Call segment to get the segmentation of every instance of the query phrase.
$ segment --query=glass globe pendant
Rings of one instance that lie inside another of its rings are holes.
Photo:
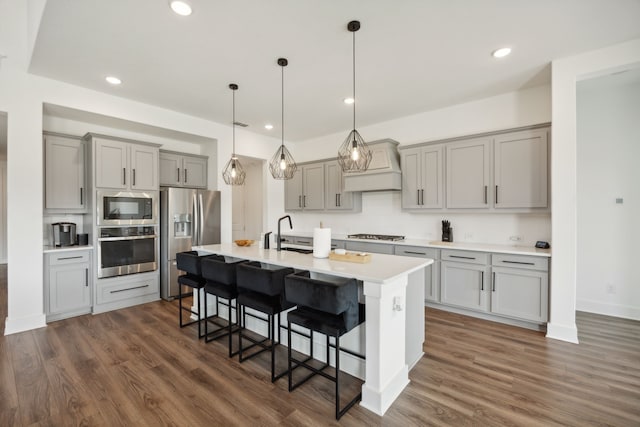
[[[228,185],[244,185],[246,174],[238,158],[235,153],[235,122],[236,124],[235,115],[235,92],[238,88],[238,85],[233,83],[228,86],[232,90],[233,98],[233,114],[232,119],[233,139],[232,154],[231,158],[227,163],[222,173],[224,181]]]
[[[282,121],[281,125],[282,139],[281,145],[272,158],[269,164],[270,171],[274,179],[285,180],[292,179],[297,169],[297,166],[292,156],[285,146],[284,143],[284,67],[288,65],[288,60],[285,58],[279,58],[277,62],[281,67],[282,83],[281,111],[282,115]]]

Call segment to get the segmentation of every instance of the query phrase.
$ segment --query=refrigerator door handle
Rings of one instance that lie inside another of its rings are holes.
[[[198,193],[198,198],[199,198],[198,202],[199,212],[199,231],[198,244],[201,245],[204,240],[204,211],[203,204],[204,206],[203,200],[202,193]]]
[[[193,197],[193,213],[192,211],[193,218],[193,222],[192,241],[193,245],[199,245],[200,225],[198,203],[197,196],[194,192]]]

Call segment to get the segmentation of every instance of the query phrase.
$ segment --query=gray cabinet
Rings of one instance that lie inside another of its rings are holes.
[[[45,310],[48,322],[91,312],[92,290],[91,257],[91,251],[86,250],[82,251],[58,251],[45,254]]]
[[[425,301],[434,302],[440,302],[440,295],[439,276],[440,262],[438,261],[439,250],[431,248],[427,248],[414,246],[395,245],[394,255],[414,257],[427,258],[433,259],[434,263],[425,268]]]
[[[484,209],[489,208],[491,202],[489,190],[491,175],[490,163],[491,138],[479,138],[475,139],[448,144],[446,148],[446,208],[465,208]]]
[[[325,206],[324,199],[324,186],[325,170],[324,163],[314,163],[299,166],[293,178],[285,181],[285,211],[308,210],[323,210]]]
[[[44,207],[47,212],[83,213],[87,211],[86,157],[85,143],[78,138],[67,137],[45,134],[44,138],[45,156],[45,194]]]
[[[439,209],[444,207],[444,202],[443,193],[444,189],[443,156],[443,145],[433,145],[431,146],[420,147],[403,150],[401,155],[402,175],[402,207],[406,209]]]
[[[461,251],[444,251],[443,249],[440,273],[441,281],[441,302],[459,307],[482,311],[488,311],[488,301],[486,291],[486,280],[488,273],[488,268],[486,264],[475,258],[475,254]],[[453,255],[458,261],[449,261]]]
[[[548,184],[547,180],[548,148],[548,129],[541,129],[517,132],[496,136],[494,142],[494,202],[495,208],[547,208],[547,192]]]
[[[159,180],[161,186],[183,187],[196,188],[207,188],[207,176],[208,158],[201,156],[196,156],[184,155],[172,152],[160,151],[159,156]]]
[[[491,313],[540,323],[548,321],[548,266],[546,258],[509,255],[493,255],[492,268],[491,299]]]
[[[93,137],[95,148],[95,183],[97,188],[107,188],[141,190],[158,190],[158,148],[154,146],[131,143],[115,139]]]
[[[337,161],[325,162],[325,209],[335,211],[361,211],[361,192],[346,192],[344,189],[344,175],[340,165]]]

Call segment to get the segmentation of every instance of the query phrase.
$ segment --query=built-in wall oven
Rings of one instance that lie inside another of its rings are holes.
[[[149,192],[129,192],[110,190],[98,190],[96,203],[97,213],[97,226],[104,226],[145,225],[154,225],[159,224],[158,193],[153,191]]]
[[[158,231],[158,225],[152,226],[131,226],[109,227],[98,227],[99,236],[97,240],[98,278],[104,278],[151,271],[155,271],[158,267],[159,240]]]

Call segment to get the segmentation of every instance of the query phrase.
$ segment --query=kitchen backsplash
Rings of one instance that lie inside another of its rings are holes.
[[[370,233],[379,234],[403,235],[409,238],[439,241],[441,236],[442,219],[449,220],[453,229],[454,241],[525,246],[533,246],[537,240],[549,241],[551,237],[551,222],[549,213],[539,214],[474,213],[464,214],[436,213],[410,213],[401,210],[401,192],[381,192],[363,193],[362,202],[362,213],[355,214],[333,213],[291,213],[293,220],[294,230],[303,231],[312,231],[322,220],[324,227],[330,227],[334,234]]]

